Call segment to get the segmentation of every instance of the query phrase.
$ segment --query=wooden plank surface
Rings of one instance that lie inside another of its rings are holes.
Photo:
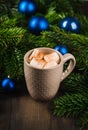
[[[0,94],[0,130],[10,130],[10,122],[11,118],[10,120],[11,110],[11,101],[10,97],[9,97],[6,95],[4,95]]]
[[[26,130],[24,129],[29,130],[75,130],[75,128],[74,124],[70,119],[58,118],[57,118],[52,115],[51,114],[48,108],[48,103],[43,102],[39,102],[35,101],[28,95],[26,96],[24,96],[16,98],[14,97],[12,100],[12,106],[11,123],[11,130]]]
[[[12,100],[12,108],[11,123],[11,130],[21,130],[19,129],[24,130],[26,127],[26,130],[49,130],[50,122],[50,115],[48,111],[47,110],[47,104],[45,105],[44,103],[40,103],[35,101],[28,96],[22,96],[24,97],[14,98]]]
[[[63,118],[58,118],[54,117],[49,108],[49,102],[40,102],[33,100],[27,92],[27,90],[26,89],[26,93],[19,90],[18,92],[13,95],[3,95],[0,99],[0,130],[77,130],[79,129],[75,128],[74,122],[72,120]]]

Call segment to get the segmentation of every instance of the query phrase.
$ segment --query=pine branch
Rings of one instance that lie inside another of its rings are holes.
[[[72,73],[71,75],[67,77],[67,78],[64,82],[64,87],[65,85],[64,90],[64,94],[65,92],[70,93],[79,93],[86,96],[88,93],[88,75],[87,77],[88,74],[86,73],[82,75],[78,73]]]
[[[49,23],[53,25],[57,25],[57,27],[61,19],[62,19],[68,14],[66,13],[61,12],[63,13],[57,13],[55,7],[53,7],[51,6],[48,10],[46,16],[47,20],[48,18]]]
[[[84,112],[82,116],[81,114],[81,118],[80,116],[78,124],[80,125],[80,130],[84,130],[88,128],[88,110]]]
[[[26,32],[26,30],[19,27],[20,28],[16,27],[13,27],[15,28],[11,28],[1,29],[0,32],[0,45],[4,47],[16,45],[21,41],[23,37],[25,32]]]
[[[8,0],[10,1],[5,0],[1,0],[0,3],[0,13],[1,15],[0,16],[7,14],[10,18],[12,16],[11,9],[14,5],[15,4],[13,0]]]
[[[69,0],[56,0],[55,3],[56,7],[56,11],[60,13],[65,12],[69,12],[70,15],[72,15],[74,11],[72,5]],[[63,3],[63,4],[62,5],[62,3]]]
[[[88,17],[87,17],[84,15],[79,15],[76,17],[78,17],[80,24],[80,31],[84,36],[88,36]]]
[[[83,113],[87,111],[88,113],[88,107],[87,109],[88,103],[88,95],[87,97],[81,94],[67,94],[65,95],[60,97],[54,100],[54,104],[53,102],[54,108],[54,115],[59,116],[75,117],[78,117]]]
[[[65,12],[70,12],[67,14],[71,15],[77,12],[78,13],[82,12],[83,11],[79,11],[82,9],[83,1],[73,0],[74,1],[68,0],[54,0],[56,1],[48,0],[49,1],[45,0],[36,0],[37,6],[40,7],[41,11],[43,6],[43,10],[44,8],[46,13],[48,8],[49,9],[51,7],[55,7],[56,11],[56,12],[60,13]],[[77,11],[76,9],[77,7]]]
[[[18,79],[22,78],[23,74],[23,55],[22,51],[16,48],[13,48],[13,51],[11,55],[11,53],[7,55],[6,53],[4,56],[3,62],[4,66],[5,72],[8,77],[8,74],[11,78],[15,78],[16,79],[17,78]],[[7,52],[8,54],[8,49]]]
[[[17,18],[11,19],[7,18],[9,17],[4,16],[2,17],[0,17],[1,21],[0,24],[0,28],[3,29],[14,27],[16,26],[17,22]]]

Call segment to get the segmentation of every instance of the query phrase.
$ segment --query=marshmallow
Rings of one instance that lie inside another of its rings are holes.
[[[33,58],[30,62],[30,65],[34,67],[42,69],[44,66],[46,62],[43,60],[41,60]]]
[[[44,69],[53,67],[57,65],[58,64],[54,61],[53,61],[46,63],[44,67]]]
[[[39,51],[40,50],[35,49],[34,50],[30,56],[29,55],[29,60],[33,60],[31,59],[38,55]]]
[[[29,56],[27,60],[28,62],[28,64],[29,62],[31,66],[42,69],[50,68],[57,65],[60,61],[60,59],[59,55],[55,52],[49,53],[50,54],[45,54],[38,50],[39,49],[34,49],[34,50],[30,56]]]
[[[32,58],[41,59],[44,57],[44,54],[38,50],[36,49],[34,49],[34,50],[31,55],[30,54],[29,60],[32,60]]]
[[[54,61],[58,63],[60,59],[57,53],[55,52],[48,54],[44,56],[44,60],[47,62]]]
[[[39,60],[43,59],[44,55],[42,52],[39,52],[38,55],[37,55],[33,58],[39,59]]]

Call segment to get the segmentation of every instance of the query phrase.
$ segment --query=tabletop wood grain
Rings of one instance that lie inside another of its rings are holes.
[[[72,119],[62,118],[57,117],[53,116],[53,115],[50,109],[50,102],[41,102],[33,100],[28,93],[29,92],[25,89],[21,90],[21,86],[20,86],[18,91],[13,94],[0,94],[0,130],[79,130],[76,126],[74,121]],[[25,87],[26,89],[26,86]]]

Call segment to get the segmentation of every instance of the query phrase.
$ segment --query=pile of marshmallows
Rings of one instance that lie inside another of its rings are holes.
[[[27,60],[30,65],[36,68],[45,69],[53,67],[60,63],[60,59],[59,55],[55,52],[49,53],[50,54],[45,54],[38,50],[39,49],[34,49],[32,53],[28,58],[28,60]]]

